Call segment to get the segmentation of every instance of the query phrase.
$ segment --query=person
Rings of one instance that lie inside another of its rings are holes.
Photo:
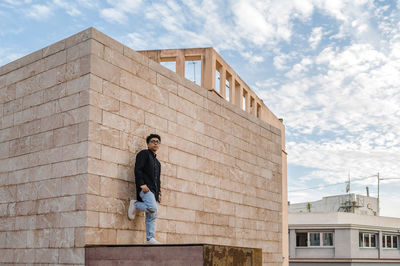
[[[157,158],[157,152],[160,147],[161,141],[161,137],[156,134],[150,134],[146,139],[148,149],[144,149],[137,154],[134,171],[136,184],[137,200],[131,200],[128,211],[128,218],[132,220],[135,218],[137,210],[145,212],[146,236],[146,244],[161,244],[155,239],[156,227],[156,220],[158,212],[158,205],[161,201],[161,191],[160,187],[161,183],[160,179],[161,165]]]

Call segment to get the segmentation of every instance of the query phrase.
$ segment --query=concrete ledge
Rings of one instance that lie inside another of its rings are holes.
[[[85,264],[89,266],[99,265],[97,266],[126,265],[175,265],[195,266],[208,265],[236,265],[255,266],[262,265],[262,250],[255,248],[249,248],[202,244],[187,244],[183,245],[135,245],[85,246]]]

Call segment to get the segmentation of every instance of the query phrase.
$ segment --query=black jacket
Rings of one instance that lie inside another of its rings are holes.
[[[147,149],[148,150],[143,150],[138,153],[136,157],[135,167],[134,171],[136,184],[137,200],[143,201],[139,194],[141,190],[140,186],[146,184],[149,189],[153,192],[157,201],[158,201],[159,197],[161,193],[160,189],[161,183],[160,179],[161,167],[160,163],[151,150]],[[158,175],[155,177],[154,164],[156,162],[159,168]]]

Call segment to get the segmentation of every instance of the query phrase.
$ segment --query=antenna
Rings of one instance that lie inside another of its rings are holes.
[[[350,193],[350,171],[348,174],[348,180],[346,186],[346,193]]]
[[[196,62],[194,61],[192,61],[193,67],[193,71],[194,77],[193,75],[194,79],[194,83],[196,83],[196,77],[195,70]]]

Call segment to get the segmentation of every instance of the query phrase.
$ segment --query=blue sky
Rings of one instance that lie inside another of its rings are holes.
[[[400,178],[400,171],[400,1],[338,0],[275,0],[198,1],[193,0],[173,1],[117,0],[113,1],[65,0],[36,1],[32,0],[0,0],[0,66],[89,27],[94,27],[135,50],[148,49],[203,47],[213,46],[277,116],[285,120],[287,140],[289,199],[292,203],[317,200],[324,196],[344,193],[347,176],[358,179],[375,175],[379,172],[381,177],[387,179],[381,181],[381,215],[400,217]],[[369,187],[371,195],[376,196],[377,188],[377,177],[372,177],[352,182],[351,192],[366,194],[365,186]],[[299,190],[320,185],[321,189]]]

